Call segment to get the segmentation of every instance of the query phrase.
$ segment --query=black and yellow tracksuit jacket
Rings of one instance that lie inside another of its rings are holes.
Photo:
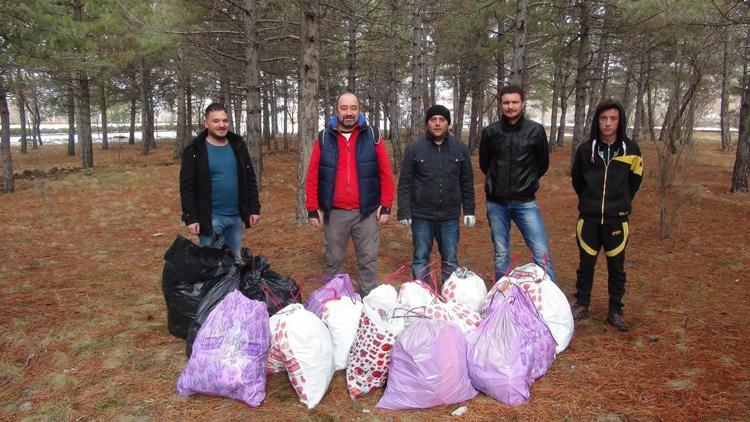
[[[643,164],[639,145],[624,137],[609,145],[602,141],[594,139],[580,145],[576,152],[572,170],[572,184],[579,198],[578,207],[581,219],[602,224],[616,223],[626,221],[631,211],[631,203],[642,182]]]

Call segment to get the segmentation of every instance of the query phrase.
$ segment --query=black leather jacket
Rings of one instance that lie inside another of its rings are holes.
[[[433,220],[446,220],[460,217],[462,207],[464,215],[475,215],[475,202],[473,180],[473,171],[467,145],[449,134],[441,145],[435,144],[427,134],[406,146],[399,176],[397,218],[400,220],[410,218],[419,218]]]
[[[486,174],[485,185],[485,192],[487,200],[494,202],[517,201],[530,201],[535,199],[535,194],[539,187],[539,180],[545,173],[549,166],[549,150],[545,128],[540,124],[523,117],[513,125],[503,116],[500,120],[484,128],[481,135],[479,156],[480,168]]]
[[[206,143],[207,131],[203,130],[184,150],[182,156],[182,165],[180,171],[180,191],[182,211],[182,219],[187,226],[196,222],[200,224],[200,235],[212,235],[211,178],[209,168]],[[227,138],[237,160],[239,199],[239,214],[246,226],[250,228],[249,215],[260,214],[260,205],[255,173],[245,143],[239,135],[229,132]]]

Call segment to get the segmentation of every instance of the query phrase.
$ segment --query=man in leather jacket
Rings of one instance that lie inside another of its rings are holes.
[[[516,85],[508,85],[499,92],[503,115],[500,120],[484,128],[481,135],[479,159],[481,170],[486,174],[485,191],[487,202],[487,214],[491,229],[491,236],[494,247],[495,276],[499,279],[507,272],[510,261],[510,222],[514,221],[531,252],[535,263],[546,270],[551,279],[556,282],[556,277],[549,249],[543,220],[534,195],[539,187],[539,180],[549,168],[549,152],[546,132],[542,125],[526,118],[524,114],[525,99],[523,89]]]

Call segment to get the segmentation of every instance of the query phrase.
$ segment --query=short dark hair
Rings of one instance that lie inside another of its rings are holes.
[[[618,101],[611,99],[605,99],[598,104],[596,108],[595,115],[598,116],[604,111],[614,109],[618,110],[618,114],[621,114],[624,107]]]
[[[209,104],[205,111],[204,116],[206,119],[210,113],[214,111],[223,111],[228,114],[228,112],[224,104],[222,103],[221,103],[216,102]]]
[[[524,89],[519,85],[514,84],[510,84],[503,87],[499,94],[499,99],[502,100],[502,97],[507,94],[519,94],[522,101],[525,101]]]

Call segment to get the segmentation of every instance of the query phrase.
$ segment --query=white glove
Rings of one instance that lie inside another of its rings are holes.
[[[476,217],[473,215],[465,215],[464,218],[464,225],[469,228],[475,227],[474,226],[476,222]]]
[[[399,223],[405,226],[410,226],[412,222],[413,221],[409,218],[407,219],[399,220]]]

